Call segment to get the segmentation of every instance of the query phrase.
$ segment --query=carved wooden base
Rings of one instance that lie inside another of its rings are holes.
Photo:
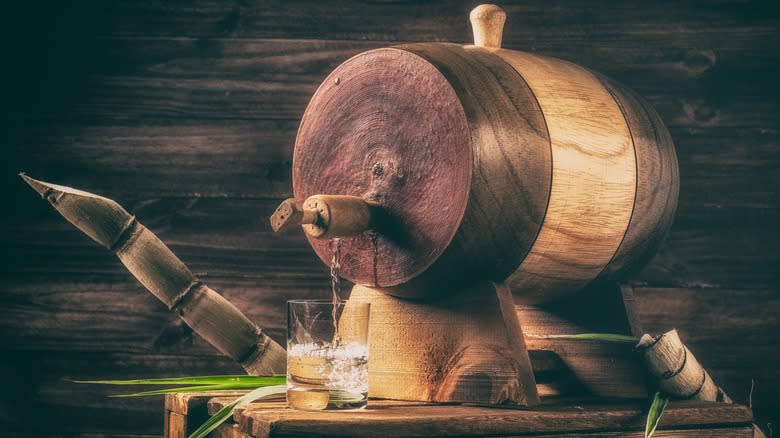
[[[444,402],[466,402],[492,404],[534,405],[539,402],[533,373],[520,326],[515,312],[512,295],[507,286],[485,283],[454,294],[448,293],[445,299],[422,302],[393,297],[377,289],[355,285],[349,301],[371,302],[369,374],[369,397]]]

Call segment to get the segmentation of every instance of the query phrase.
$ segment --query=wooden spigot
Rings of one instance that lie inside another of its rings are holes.
[[[498,6],[491,4],[481,4],[473,9],[470,14],[470,19],[474,36],[474,45],[482,47],[493,48],[501,48],[503,29],[506,19],[506,13]]]
[[[282,231],[296,225],[302,225],[303,230],[310,236],[321,239],[349,236],[359,234],[369,229],[372,217],[371,206],[360,197],[343,195],[315,195],[308,198],[301,204],[292,198],[283,201],[270,218],[272,229],[276,232]]]

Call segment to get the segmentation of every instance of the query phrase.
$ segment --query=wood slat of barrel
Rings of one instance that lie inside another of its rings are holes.
[[[508,281],[521,299],[539,301],[542,293],[545,298],[580,288],[598,276],[614,255],[623,238],[632,214],[636,185],[636,161],[631,136],[622,113],[609,91],[586,69],[567,62],[517,51],[497,50],[496,54],[510,64],[526,80],[538,99],[550,134],[553,172],[550,199],[544,222],[532,250]]]

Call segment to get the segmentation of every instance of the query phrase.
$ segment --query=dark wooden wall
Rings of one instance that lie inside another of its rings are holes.
[[[474,2],[414,1],[226,1],[98,0],[75,2],[18,2],[4,8],[2,171],[2,281],[0,285],[0,370],[3,376],[0,400],[0,429],[13,436],[23,429],[43,436],[55,433],[161,434],[162,400],[107,399],[108,388],[75,385],[67,379],[125,378],[241,372],[239,368],[195,336],[127,274],[119,262],[64,221],[14,175],[22,169],[34,177],[94,191],[118,200],[170,245],[194,271],[282,341],[285,299],[324,296],[329,285],[326,273],[300,235],[272,236],[266,221],[276,204],[290,193],[290,162],[298,121],[317,85],[334,66],[360,51],[404,41],[468,41],[471,37],[466,17]],[[754,380],[753,405],[762,422],[779,420],[775,397],[780,390],[780,257],[778,250],[780,215],[779,67],[780,15],[775,1],[755,2],[736,0],[639,2],[526,0],[509,4],[504,46],[568,59],[612,76],[646,96],[668,124],[677,146],[681,170],[680,205],[672,233],[654,261],[633,278],[643,326],[653,332],[677,327],[701,361],[736,401],[746,403]]]

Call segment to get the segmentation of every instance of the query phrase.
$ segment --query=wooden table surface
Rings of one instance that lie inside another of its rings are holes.
[[[508,407],[484,407],[452,404],[447,405],[372,399],[365,410],[337,412],[330,411],[308,412],[287,408],[284,401],[257,402],[236,410],[232,418],[212,434],[219,437],[251,438],[307,436],[412,437],[452,436],[467,437],[512,436],[580,436],[643,437],[648,402],[642,400],[620,401],[590,401],[548,398],[539,406],[531,410]],[[674,401],[668,406],[661,419],[656,437],[754,437],[753,415],[749,407],[743,405],[693,401]],[[210,416],[235,398],[235,394],[211,398],[194,394],[178,394],[169,396],[165,406],[170,410],[187,413],[187,408],[206,402],[207,411]],[[196,418],[195,411],[190,408],[189,423],[169,428],[167,437],[186,436],[185,432],[192,432],[206,417]]]

